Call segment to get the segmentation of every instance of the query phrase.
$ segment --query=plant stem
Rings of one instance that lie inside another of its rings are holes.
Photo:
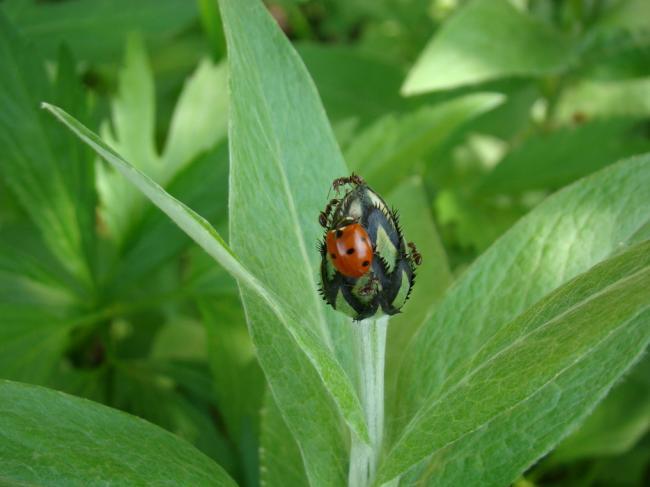
[[[382,446],[384,419],[384,372],[386,337],[388,321],[388,316],[383,316],[379,318],[364,320],[354,325],[355,330],[354,334],[359,370],[358,390],[369,431],[370,445],[364,443],[353,435],[350,456],[350,465],[348,481],[348,487],[367,487],[372,483],[376,470]]]

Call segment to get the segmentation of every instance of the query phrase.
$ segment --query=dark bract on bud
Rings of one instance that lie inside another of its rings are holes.
[[[327,304],[357,320],[369,318],[380,312],[390,315],[399,313],[409,296],[414,284],[415,268],[422,260],[413,242],[405,243],[396,211],[389,208],[381,197],[367,185],[360,176],[353,174],[349,177],[335,179],[332,186],[337,193],[341,187],[348,187],[342,198],[331,199],[319,216],[319,221],[326,230],[320,245],[321,259],[321,293]]]

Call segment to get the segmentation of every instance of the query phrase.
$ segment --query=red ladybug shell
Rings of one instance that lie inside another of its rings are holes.
[[[360,277],[366,273],[371,267],[373,256],[373,249],[368,234],[361,224],[354,223],[329,231],[326,238],[327,251],[336,270],[345,276],[356,278]]]

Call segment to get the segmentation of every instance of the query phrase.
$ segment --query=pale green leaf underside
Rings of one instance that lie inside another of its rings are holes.
[[[648,223],[647,207],[650,203],[650,194],[643,190],[650,182],[650,158],[641,156],[617,164],[566,188],[543,203],[517,224],[474,263],[451,290],[436,312],[422,328],[405,355],[405,362],[400,379],[400,405],[397,418],[413,418],[418,411],[427,409],[467,367],[468,360],[507,323],[514,320],[533,304],[577,275],[625,248],[627,243],[643,241],[635,237]],[[593,394],[582,397],[583,409],[575,411],[573,422],[567,422],[552,435],[541,432],[546,444],[535,449],[531,443],[521,447],[517,466],[528,465],[555,444],[598,398]],[[456,448],[467,455],[467,448],[459,446],[445,448],[431,460],[430,467],[450,472],[463,461],[461,452],[455,457]],[[511,450],[503,443],[493,450],[495,458],[506,458]],[[622,372],[631,362],[621,362],[614,368]],[[510,464],[510,474],[520,471]],[[465,479],[468,472],[479,472],[477,468],[466,470]],[[609,386],[607,382],[600,387],[606,390]]]
[[[617,370],[625,370],[644,349],[650,338],[646,311],[650,308],[650,243],[646,242],[608,260],[563,286],[498,331],[467,364],[450,376],[439,397],[423,407],[409,425],[389,454],[380,474],[380,480],[387,481],[428,456],[452,445],[458,449],[466,437],[483,428],[490,428],[493,435],[505,436],[514,425],[505,417],[516,411],[532,418],[540,412],[532,398],[543,390],[554,389],[556,394],[562,395],[565,389],[581,384],[582,391],[573,394],[575,402],[586,399],[594,403],[600,398],[599,388],[575,375],[573,383],[561,384],[563,377],[569,375],[593,354],[598,354],[603,361],[611,361]],[[634,353],[624,352],[605,344],[616,341],[616,337],[630,333],[638,328],[643,332],[636,337]],[[503,422],[496,428],[492,423],[499,420]],[[646,316],[640,323],[638,316]]]
[[[618,384],[578,430],[562,442],[552,454],[551,460],[554,464],[561,463],[569,463],[583,458],[623,454],[634,446],[650,428],[650,355],[646,354],[639,364]]]
[[[344,366],[350,382],[339,384],[340,390],[334,391],[335,405],[328,397],[320,382],[305,363],[305,358],[256,296],[242,289],[242,298],[250,330],[275,403],[298,446],[309,482],[313,485],[340,485],[345,481],[347,466],[347,442],[350,432],[340,420],[340,410],[355,436],[367,434],[356,394],[348,394],[355,375],[350,344],[351,320],[327,307],[317,292],[320,256],[315,245],[324,235],[317,221],[333,179],[348,173],[313,83],[301,59],[260,0],[220,1],[228,50],[230,81],[230,120],[229,137],[231,161],[230,172],[230,243],[242,262],[259,280],[285,299],[285,303],[301,327],[315,333],[320,344],[331,351],[337,369]]]
[[[123,159],[97,136],[60,108],[44,103],[43,107],[49,111],[81,139],[91,147],[162,210],[186,233],[244,286],[261,298],[285,327],[310,360],[330,393],[336,400],[344,416],[361,438],[368,438],[359,402],[352,385],[345,372],[330,352],[317,338],[313,330],[304,327],[287,306],[242,265],[211,225],[202,217],[164,191],[159,185]]]
[[[202,485],[235,486],[235,482],[212,460],[183,440],[160,428],[138,418],[89,401],[40,387],[7,381],[0,381],[0,455],[2,462],[0,481],[3,485],[87,485],[92,484],[159,485]]]
[[[423,326],[407,352],[401,376],[400,417],[411,417],[432,397],[436,396],[451,373],[478,350],[504,324],[511,321],[550,292],[624,247],[633,236],[648,223],[647,209],[650,204],[650,194],[646,189],[650,183],[650,156],[640,156],[614,165],[568,187],[549,198],[514,226],[476,261],[450,291],[436,312]]]

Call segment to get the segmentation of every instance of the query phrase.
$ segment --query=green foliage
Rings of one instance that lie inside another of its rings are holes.
[[[507,0],[472,0],[443,25],[422,53],[403,85],[402,92],[409,95],[435,90],[446,89],[511,76],[536,76],[556,73],[570,62],[570,48],[565,38],[548,26],[520,11]]]
[[[0,449],[3,460],[1,480],[14,484],[55,484],[82,485],[86,483],[106,483],[115,482],[137,484],[145,483],[174,484],[178,482],[197,485],[206,484],[225,486],[236,485],[221,468],[190,445],[171,434],[140,419],[85,400],[39,387],[0,381],[0,429],[3,439]]]
[[[650,389],[646,351],[650,336],[650,158],[649,154],[650,28],[648,1],[382,0],[261,0],[99,2],[9,0],[0,5],[0,433],[0,484],[149,483],[203,485],[398,485],[588,486],[644,486],[650,461]],[[355,170],[397,211],[407,240],[416,242],[423,259],[410,300],[388,326],[383,386],[372,323],[357,325],[325,305],[317,293],[321,210],[332,196],[331,180]]]

